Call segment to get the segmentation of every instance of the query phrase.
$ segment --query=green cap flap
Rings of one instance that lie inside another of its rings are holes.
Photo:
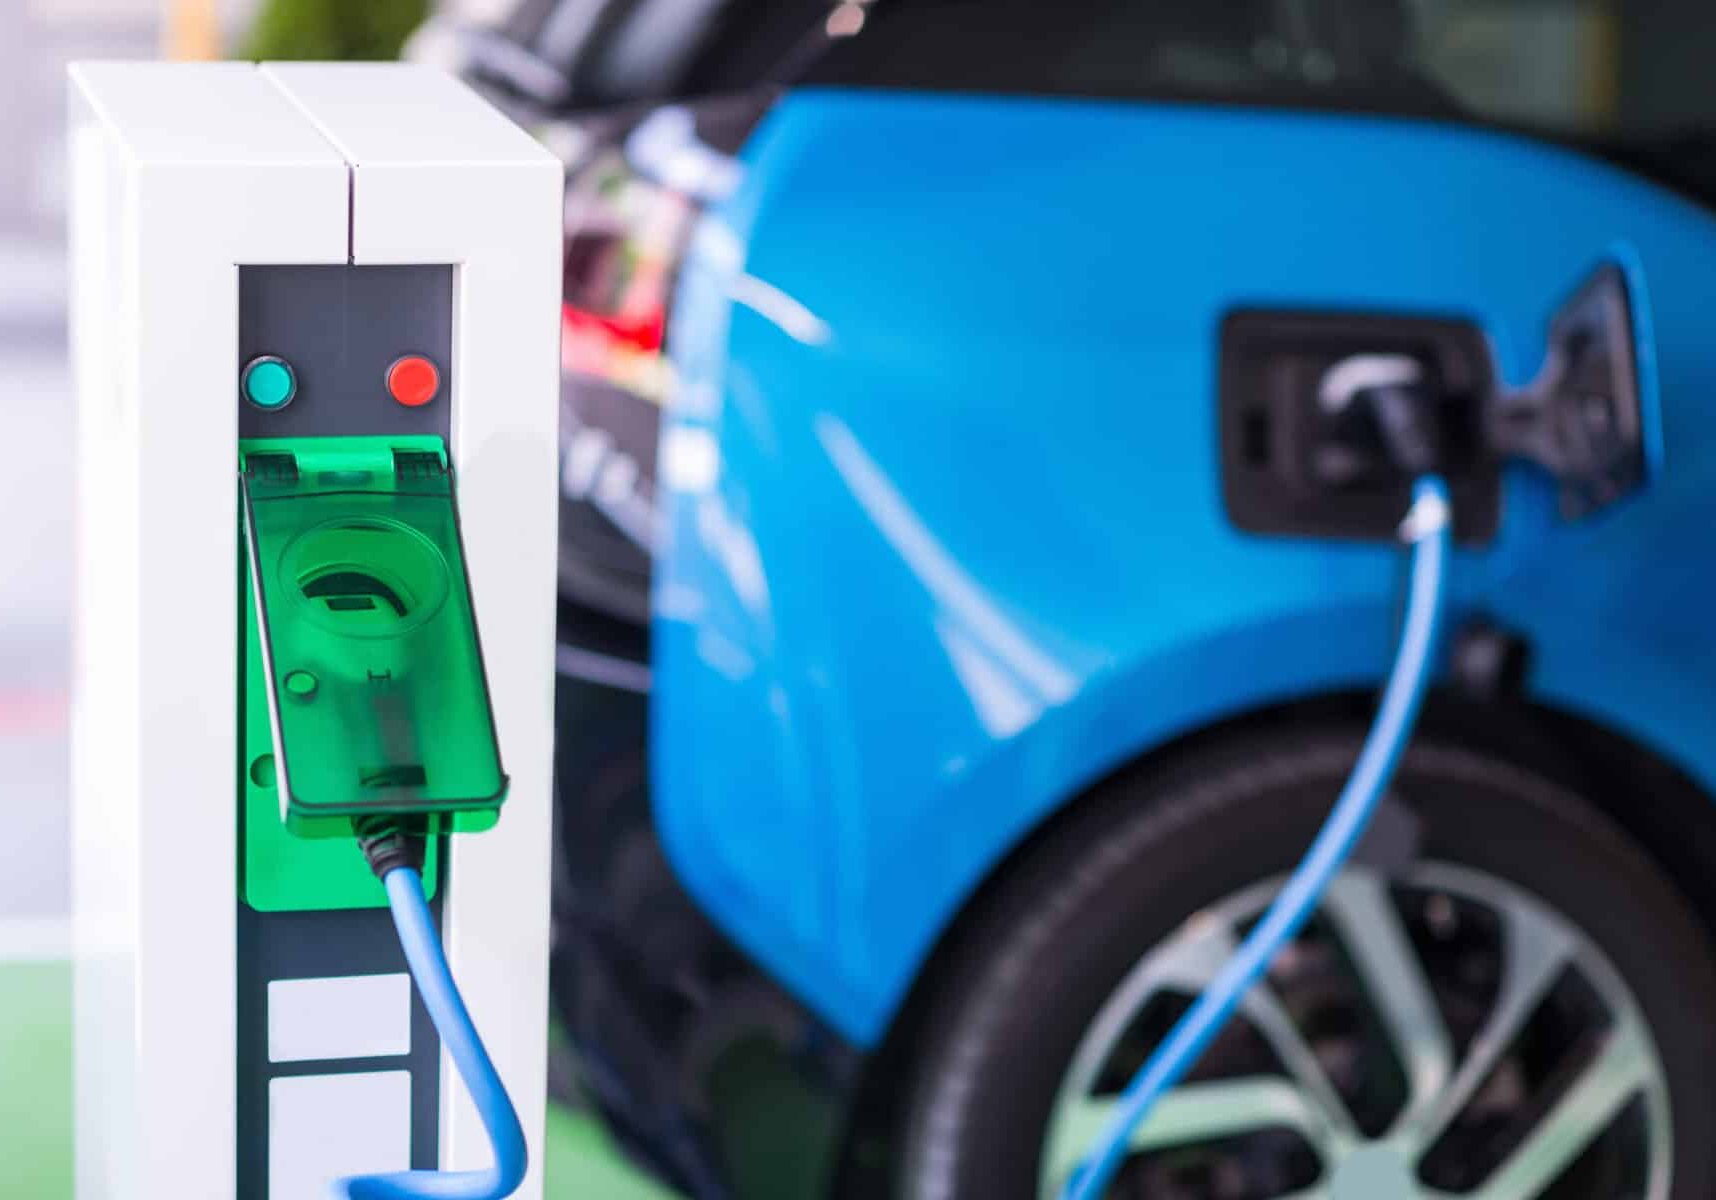
[[[453,479],[437,440],[320,439],[288,443],[246,442],[242,486],[283,818],[308,833],[318,818],[372,814],[429,814],[495,810],[506,792],[460,538]]]

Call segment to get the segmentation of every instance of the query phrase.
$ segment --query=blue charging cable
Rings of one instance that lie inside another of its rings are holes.
[[[1353,851],[1397,769],[1427,692],[1444,607],[1451,515],[1447,486],[1439,476],[1425,475],[1414,484],[1414,502],[1399,532],[1412,545],[1409,593],[1400,644],[1377,715],[1343,791],[1311,847],[1259,923],[1126,1087],[1110,1120],[1086,1160],[1070,1179],[1063,1200],[1099,1200],[1127,1155],[1132,1131],[1144,1120],[1156,1102],[1186,1075],[1281,949],[1297,934]]]
[[[523,1130],[515,1109],[473,1023],[453,979],[425,895],[419,871],[409,866],[392,866],[383,877],[397,932],[411,973],[433,1023],[472,1096],[495,1153],[495,1166],[482,1170],[453,1172],[411,1171],[339,1180],[331,1195],[340,1200],[501,1200],[512,1195],[524,1180],[528,1158]]]

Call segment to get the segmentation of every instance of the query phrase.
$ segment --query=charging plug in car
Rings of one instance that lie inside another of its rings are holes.
[[[1402,474],[1412,478],[1441,468],[1444,460],[1443,432],[1439,416],[1440,398],[1424,362],[1409,354],[1359,353],[1340,360],[1325,372],[1318,390],[1318,403],[1327,423],[1312,456],[1314,474],[1331,488],[1349,487],[1360,481],[1395,479]]]

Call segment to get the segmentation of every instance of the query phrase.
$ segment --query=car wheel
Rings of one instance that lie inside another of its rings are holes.
[[[1459,749],[1422,743],[1410,751],[1373,837],[1195,1069],[1138,1130],[1109,1196],[1157,1200],[1375,1200],[1469,1196],[1493,1200],[1689,1200],[1716,1195],[1716,1105],[1707,1070],[1716,1055],[1716,979],[1708,937],[1662,872],[1589,802],[1521,767]],[[1256,739],[1201,753],[1166,772],[1115,780],[1026,852],[957,935],[938,969],[905,1109],[900,1193],[910,1200],[1048,1200],[1059,1195],[1129,1078],[1263,910],[1326,813],[1358,749],[1350,733]]]

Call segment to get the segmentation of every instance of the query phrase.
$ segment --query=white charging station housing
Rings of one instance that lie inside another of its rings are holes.
[[[563,172],[557,159],[453,78],[415,65],[95,64],[71,68],[72,339],[77,399],[77,552],[73,712],[74,876],[76,944],[77,1194],[80,1200],[267,1199],[239,1187],[235,788],[238,731],[237,476],[240,267],[259,265],[445,264],[453,269],[450,439],[473,596],[509,794],[495,830],[452,838],[442,923],[454,974],[525,1123],[533,1166],[519,1197],[540,1198],[547,1025],[558,362]],[[272,1200],[304,1200],[297,1187],[335,1172],[397,1169],[400,1092],[379,1071],[356,1087],[313,1095],[289,1079],[267,1113],[296,1164],[270,1170]],[[314,989],[270,986],[272,1056],[318,1055],[347,1038],[386,1050],[404,994],[393,981],[357,978]],[[485,1134],[449,1063],[441,1061],[436,1166],[478,1168],[491,1162]]]

